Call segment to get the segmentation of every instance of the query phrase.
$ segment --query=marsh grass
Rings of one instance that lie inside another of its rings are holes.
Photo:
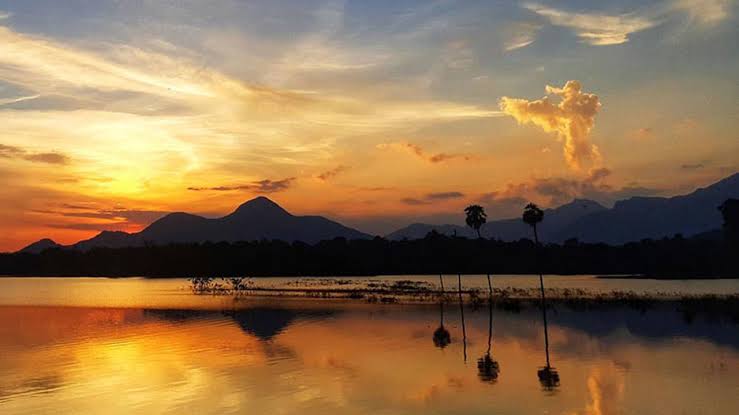
[[[496,309],[512,312],[518,312],[530,308],[540,308],[540,288],[493,287],[491,295],[478,288],[439,291],[439,286],[428,282],[405,280],[393,281],[369,279],[302,278],[287,282],[281,286],[260,286],[255,279],[243,277],[195,277],[189,279],[191,292],[198,295],[213,295],[232,296],[236,298],[261,297],[286,297],[359,301],[374,304],[399,304],[450,303],[462,301],[466,307],[477,309],[485,305],[489,299],[493,301]],[[626,307],[644,312],[663,304],[671,305],[682,314],[686,322],[691,322],[698,314],[716,318],[728,318],[731,322],[739,324],[739,294],[715,295],[688,295],[672,292],[638,293],[633,291],[615,290],[608,292],[596,292],[575,288],[546,288],[547,308],[566,307],[573,310],[583,311],[613,307]]]

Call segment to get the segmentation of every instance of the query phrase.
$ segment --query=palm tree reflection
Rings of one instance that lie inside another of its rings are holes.
[[[545,390],[552,390],[559,386],[560,381],[558,372],[550,364],[548,335],[547,312],[546,300],[541,267],[540,248],[540,243],[538,237],[537,224],[543,221],[544,213],[537,205],[530,203],[524,208],[524,212],[522,217],[523,221],[533,228],[535,240],[535,246],[537,265],[539,269],[541,300],[542,317],[544,326],[546,362],[546,366],[538,370],[537,373],[540,383]]]
[[[464,309],[462,293],[461,274],[458,274],[458,292],[460,309],[461,319],[463,338],[463,350],[464,362],[467,363],[467,355],[466,330],[464,314]]]
[[[493,291],[489,273],[487,277],[489,288],[489,300],[488,298],[489,312],[488,338],[487,349],[485,355],[478,359],[477,363],[478,371],[478,376],[482,382],[486,382],[493,383],[497,381],[500,369],[497,361],[493,360],[491,355],[492,335],[493,300]]]
[[[433,336],[433,342],[436,347],[443,349],[451,343],[451,339],[449,331],[444,327],[444,287],[443,282],[442,275],[439,275],[441,290],[439,299],[440,313],[440,326],[434,331]]]

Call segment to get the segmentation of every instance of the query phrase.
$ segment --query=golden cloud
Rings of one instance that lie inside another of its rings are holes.
[[[375,147],[381,150],[393,149],[407,152],[419,158],[434,164],[448,161],[456,159],[462,159],[468,161],[472,159],[471,155],[444,153],[428,154],[422,147],[416,144],[407,142],[392,142],[390,143],[381,143]]]
[[[597,165],[601,163],[601,157],[598,147],[590,142],[590,133],[594,125],[596,115],[601,106],[599,99],[596,95],[582,92],[581,83],[573,80],[566,83],[562,88],[546,86],[546,94],[561,97],[561,102],[553,103],[548,95],[538,100],[531,100],[503,97],[500,101],[500,108],[502,112],[513,117],[521,124],[530,123],[540,127],[547,132],[555,132],[564,144],[564,153],[567,164],[574,169],[579,170],[586,164]]]

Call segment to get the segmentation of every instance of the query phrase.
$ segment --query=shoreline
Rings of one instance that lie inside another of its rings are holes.
[[[591,276],[596,279],[615,280],[646,280],[669,281],[691,281],[714,280],[739,280],[739,275],[731,276],[727,275],[683,276],[667,276],[636,274],[581,274],[544,274],[544,277],[564,277]],[[77,275],[57,274],[49,275],[27,274],[0,274],[0,279],[9,278],[42,278],[59,279],[63,278],[82,279],[149,279],[153,280],[182,279],[188,279],[189,277],[178,275],[169,276],[147,275]],[[352,274],[345,275],[338,274],[334,275],[271,275],[247,276],[253,280],[276,278],[313,279],[318,280],[322,279],[343,278],[351,279],[364,278],[409,277],[438,277],[439,274]],[[514,273],[496,274],[490,273],[491,277],[500,276],[538,276],[538,274],[522,273]],[[483,276],[487,274],[475,273],[471,274],[460,274],[462,277],[469,276]],[[459,274],[445,272],[444,277],[452,277]]]

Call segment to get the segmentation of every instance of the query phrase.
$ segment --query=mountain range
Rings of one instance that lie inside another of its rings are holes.
[[[718,182],[685,195],[670,197],[634,197],[616,203],[611,209],[591,200],[579,199],[558,207],[545,210],[544,220],[539,227],[541,239],[546,242],[561,242],[575,237],[582,242],[602,242],[610,244],[621,244],[646,238],[659,238],[681,234],[687,237],[712,231],[721,227],[722,219],[717,207],[728,198],[739,198],[739,172]],[[338,237],[350,239],[368,239],[372,236],[320,216],[294,216],[266,197],[258,197],[243,204],[230,214],[220,218],[211,219],[186,213],[171,213],[154,222],[139,233],[104,231],[92,238],[64,247],[82,250],[87,250],[97,247],[132,247],[153,244],[234,241],[249,241],[265,239],[313,243]],[[471,228],[452,224],[430,224],[416,223],[388,234],[385,238],[393,240],[422,238],[433,230],[443,234],[472,238],[477,236]],[[489,221],[481,230],[482,236],[509,241],[531,237],[531,230],[518,218]],[[22,252],[37,253],[49,248],[62,246],[49,239],[42,239],[22,249]]]
[[[320,241],[341,237],[349,239],[369,239],[371,236],[320,216],[294,216],[266,197],[257,197],[241,205],[232,213],[223,217],[212,219],[181,212],[169,214],[154,222],[137,234],[118,231],[104,231],[90,239],[81,241],[66,247],[82,250],[87,250],[98,247],[107,247],[114,248],[143,246],[149,244],[163,245],[172,243],[253,241],[262,239],[281,240],[288,242],[301,241],[312,244]],[[52,247],[62,247],[49,239],[44,239],[28,246],[20,251],[36,253]]]
[[[561,242],[574,237],[583,242],[601,242],[611,244],[620,244],[650,238],[655,239],[678,234],[688,237],[719,229],[723,220],[717,207],[730,198],[739,198],[739,172],[705,188],[700,188],[689,194],[671,197],[636,197],[616,202],[612,208],[607,208],[592,200],[578,199],[556,208],[545,210],[544,221],[538,226],[541,241],[552,242]],[[518,218],[490,221],[482,227],[481,234],[485,237],[511,241],[531,237],[531,229]],[[437,225],[417,223],[390,233],[386,238],[395,240],[421,238],[433,229],[442,234],[469,237],[477,236],[471,228],[457,225]]]

